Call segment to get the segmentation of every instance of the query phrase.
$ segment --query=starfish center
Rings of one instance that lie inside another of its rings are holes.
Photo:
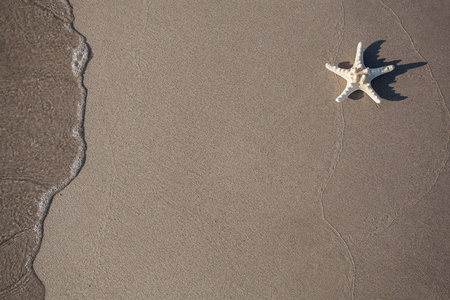
[[[354,83],[364,83],[365,79],[366,81],[366,76],[369,72],[369,68],[363,68],[360,64],[359,66],[351,68],[350,72],[351,82]]]

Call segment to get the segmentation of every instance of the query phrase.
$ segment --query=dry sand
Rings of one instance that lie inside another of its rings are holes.
[[[141,1],[73,1],[76,29],[85,35],[94,53],[83,80],[88,90],[85,129],[87,160],[79,176],[55,198],[45,222],[43,244],[35,262],[35,271],[46,287],[46,299],[443,299],[449,298],[449,171],[448,164],[449,113],[445,102],[450,92],[450,83],[445,79],[450,63],[448,1],[242,1],[192,1],[188,4]],[[358,94],[338,105],[334,100],[346,83],[325,69],[325,63],[352,63],[359,40],[366,44],[366,64],[371,67],[396,64],[396,70],[375,80],[373,86],[385,101],[378,107],[367,95]]]

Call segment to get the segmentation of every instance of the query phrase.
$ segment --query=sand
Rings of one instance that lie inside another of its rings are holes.
[[[449,295],[449,171],[448,164],[449,114],[447,106],[450,84],[446,79],[450,54],[448,33],[450,4],[439,1],[265,1],[193,1],[188,4],[154,2],[133,0],[121,3],[72,0],[75,28],[85,36],[93,52],[83,79],[88,91],[85,119],[86,161],[79,175],[54,198],[44,225],[44,238],[33,267],[46,289],[45,299],[446,299]],[[374,80],[373,85],[384,101],[378,106],[366,95],[357,93],[339,105],[334,100],[344,87],[346,82],[325,69],[325,62],[346,66],[353,61],[358,41],[364,42],[366,66],[397,65],[395,70]]]

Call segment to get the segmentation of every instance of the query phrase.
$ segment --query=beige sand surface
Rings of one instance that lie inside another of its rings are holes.
[[[88,92],[86,118],[87,161],[79,175],[53,202],[46,221],[42,247],[34,266],[45,286],[47,299],[347,299],[445,299],[449,294],[449,169],[446,164],[449,116],[444,100],[450,93],[447,77],[450,53],[448,36],[450,3],[443,1],[375,1],[191,1],[187,4],[140,1],[73,1],[76,28],[85,35],[94,53],[84,77]],[[325,63],[352,62],[359,40],[366,44],[366,65],[373,67],[396,63],[396,71],[374,81],[374,86],[384,100],[380,107],[361,93],[339,105],[334,100],[346,83],[325,69]]]

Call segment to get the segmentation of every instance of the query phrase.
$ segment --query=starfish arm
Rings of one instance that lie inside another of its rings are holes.
[[[357,48],[356,56],[355,57],[355,61],[353,66],[356,67],[365,68],[363,56],[363,46],[362,42],[359,42]]]
[[[347,83],[347,84],[344,90],[335,100],[337,102],[341,102],[349,96],[350,94],[359,89],[359,87],[357,84],[353,83]]]
[[[381,98],[373,89],[370,84],[365,84],[360,86],[360,89],[364,92],[369,96],[370,96],[372,100],[379,104],[380,102],[381,104]]]
[[[340,68],[327,63],[326,65],[325,65],[327,69],[344,78],[345,79],[347,79],[347,73],[349,73],[349,71],[345,69]]]
[[[390,65],[382,67],[379,68],[369,69],[369,80],[371,80],[379,76],[390,72],[394,70],[394,65]]]

